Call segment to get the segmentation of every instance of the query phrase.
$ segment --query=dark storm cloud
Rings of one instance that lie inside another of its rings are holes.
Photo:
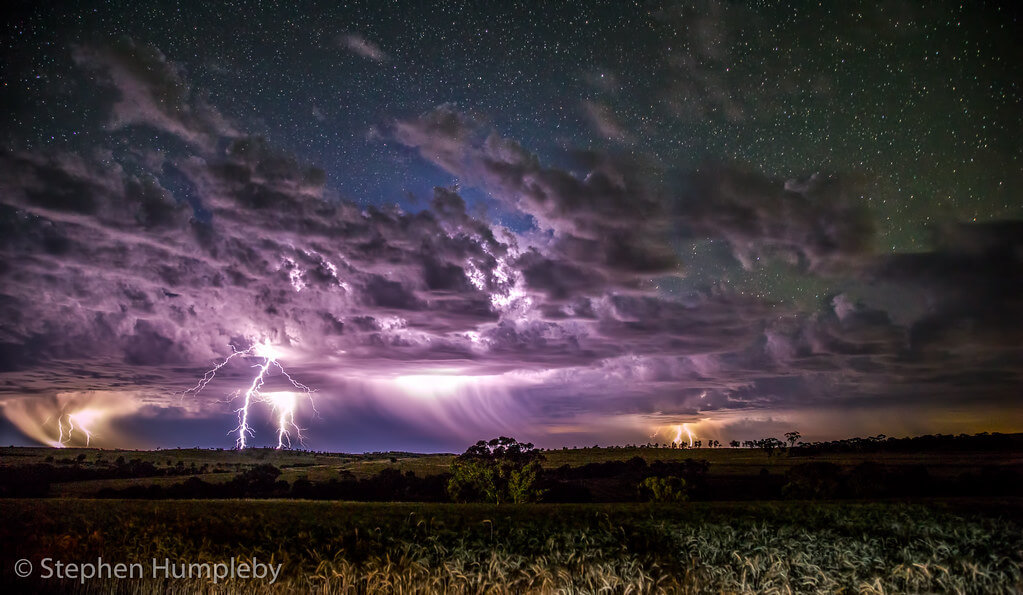
[[[479,370],[503,371],[522,366],[577,367],[628,354],[668,354],[727,349],[750,337],[751,306],[710,298],[685,306],[650,295],[643,298],[605,298],[599,271],[626,265],[606,257],[598,267],[588,267],[583,249],[574,260],[574,273],[530,247],[514,257],[486,224],[467,215],[463,199],[450,189],[437,189],[429,211],[411,214],[355,206],[326,196],[317,171],[271,149],[260,139],[239,137],[220,156],[186,157],[176,166],[190,178],[210,215],[208,223],[187,217],[191,210],[150,177],[145,183],[121,169],[72,155],[50,160],[10,155],[1,168],[9,217],[37,223],[10,226],[9,242],[20,258],[8,260],[4,298],[10,342],[37,346],[19,366],[26,370],[55,358],[74,360],[102,355],[112,361],[104,378],[77,384],[94,388],[111,382],[110,374],[153,367],[147,378],[132,377],[132,381],[179,388],[192,378],[168,373],[165,366],[195,364],[223,355],[229,342],[242,349],[257,336],[329,352],[339,349],[374,366],[383,362],[473,361]],[[534,289],[548,300],[504,311],[493,302],[511,292],[519,275],[524,289]],[[51,386],[74,386],[64,366],[52,366],[44,376]],[[71,193],[89,201],[90,209],[47,198]],[[9,390],[35,390],[45,383],[22,376]],[[545,321],[541,311],[550,306],[559,315]],[[65,246],[53,255],[54,236]]]
[[[828,269],[868,255],[874,238],[874,224],[853,182],[816,174],[800,180],[777,180],[734,166],[706,166],[694,171],[670,174],[674,182],[661,186],[655,181],[663,173],[642,164],[592,152],[575,156],[586,173],[579,176],[562,169],[542,166],[538,158],[513,140],[483,131],[478,123],[446,104],[413,119],[395,123],[395,138],[449,172],[492,193],[498,199],[533,216],[541,229],[556,230],[552,253],[568,261],[606,274],[608,285],[630,286],[639,278],[674,273],[681,264],[669,248],[669,237],[687,236],[727,240],[736,258],[748,269],[763,256],[782,259],[803,268]],[[564,264],[567,279],[574,278],[572,265]],[[546,278],[540,270],[533,278]]]
[[[860,304],[843,294],[833,296],[821,311],[813,313],[776,309],[753,301],[728,309],[724,297],[692,303],[620,298],[613,301],[613,315],[601,317],[601,335],[616,343],[629,345],[640,356],[620,354],[602,359],[602,367],[562,372],[573,379],[530,388],[530,394],[564,417],[597,408],[623,415],[650,410],[670,415],[793,408],[852,409],[879,407],[941,408],[1013,406],[1021,378],[1018,346],[1023,343],[1018,321],[1023,314],[1018,283],[1020,260],[1018,222],[958,227],[940,234],[936,251],[875,260],[876,276],[897,279],[909,296],[924,296],[932,310],[909,324],[895,323],[886,312]],[[592,395],[584,405],[570,395],[581,392]],[[614,377],[614,391],[601,390]]]
[[[790,403],[846,404],[878,402],[913,403],[920,406],[972,402],[1002,402],[1015,399],[1015,387],[1021,379],[1018,349],[1022,338],[1018,321],[1022,313],[1018,291],[1009,299],[975,302],[976,310],[956,299],[947,302],[948,292],[927,292],[920,294],[930,300],[934,309],[906,326],[892,321],[886,312],[854,303],[845,295],[834,296],[829,308],[811,315],[780,320],[766,327],[764,339],[748,349],[728,356],[729,365],[747,368],[753,393]],[[974,281],[998,284],[999,274],[990,271],[976,274]],[[902,279],[903,287],[910,296],[915,281]],[[766,390],[778,381],[786,390]],[[933,253],[920,255],[923,259],[944,258]],[[891,273],[890,264],[882,267]]]
[[[108,153],[43,155],[26,152],[6,152],[0,160],[0,185],[4,190],[4,277],[5,346],[23,345],[20,356],[4,360],[8,367],[26,368],[53,358],[70,359],[102,355],[141,367],[200,361],[222,353],[230,341],[240,347],[260,336],[270,335],[274,341],[366,347],[378,343],[417,346],[428,332],[444,335],[497,319],[486,293],[506,291],[505,283],[492,277],[495,260],[507,251],[487,225],[468,216],[461,198],[449,190],[436,190],[437,214],[362,209],[333,197],[324,188],[324,173],[268,146],[262,139],[235,135],[202,119],[201,100],[189,92],[177,69],[152,49],[126,41],[111,48],[76,48],[78,62],[107,72],[122,95],[114,107],[115,119],[196,140],[198,132],[228,138],[224,153],[209,152],[214,138],[204,136],[196,154],[158,158],[137,154],[128,156],[131,173]],[[192,205],[160,184],[170,169],[185,177],[196,195]],[[385,322],[364,333],[345,321],[354,317]],[[464,267],[472,261],[479,288],[469,284]],[[28,380],[9,384],[12,390],[28,389]],[[458,350],[437,347],[439,358]],[[429,358],[431,352],[417,349],[417,356]]]
[[[654,276],[676,274],[680,264],[668,246],[668,228],[662,199],[652,194],[640,178],[638,165],[596,154],[578,155],[589,173],[580,178],[565,170],[545,166],[516,141],[483,131],[478,123],[445,104],[413,120],[396,122],[393,135],[400,143],[416,148],[422,156],[472,185],[479,185],[508,206],[532,216],[542,230],[554,231],[551,244],[541,253],[533,249],[522,254],[517,264],[523,271],[528,287],[558,301],[579,294],[598,295],[610,288],[633,288]]]
[[[910,340],[913,350],[946,353],[964,350],[1000,353],[1023,344],[1023,221],[1002,221],[989,223],[948,225],[934,229],[935,250],[912,254],[894,254],[882,258],[872,271],[878,280],[904,285],[926,297],[925,314],[911,327]]]
[[[192,160],[181,165],[195,183],[213,217],[206,223],[187,218],[187,210],[153,179],[144,180],[73,155],[50,159],[8,154],[0,163],[0,182],[5,190],[5,281],[2,302],[6,316],[5,340],[31,343],[38,360],[107,354],[141,366],[186,362],[220,353],[233,338],[257,332],[274,332],[278,341],[298,340],[313,343],[339,334],[357,345],[372,341],[373,335],[411,327],[445,334],[497,319],[484,290],[487,283],[498,292],[502,283],[487,273],[495,258],[480,246],[498,247],[493,236],[468,240],[454,226],[449,236],[440,219],[430,214],[391,213],[323,200],[307,168],[235,148],[219,160]],[[407,317],[398,327],[359,334],[357,325],[344,322],[356,315],[373,319]],[[469,284],[463,266],[475,258],[483,290]],[[449,191],[437,191],[450,202]]]
[[[740,349],[751,341],[762,329],[764,319],[771,315],[771,308],[762,302],[728,295],[704,294],[681,300],[667,300],[650,295],[640,296],[613,296],[607,305],[610,312],[600,320],[601,333],[613,341],[644,347],[640,352],[651,354],[675,353],[680,354],[720,353]]]
[[[789,263],[813,270],[824,270],[840,267],[848,268],[870,255],[874,237],[874,220],[852,185],[838,178],[814,174],[803,180],[776,180],[732,166],[726,167],[706,167],[686,177],[677,209],[680,225],[698,236],[725,239],[731,246],[734,254],[744,267],[751,268],[763,257],[779,258]]]
[[[645,229],[656,229],[656,222],[651,220],[661,209],[658,198],[651,195],[639,177],[638,164],[617,161],[605,156],[592,155],[586,176],[578,177],[563,169],[542,166],[538,158],[514,140],[484,131],[479,123],[449,105],[443,105],[415,119],[395,122],[394,137],[403,144],[417,149],[422,156],[450,172],[493,193],[496,198],[533,216],[542,227],[593,239],[609,229],[622,230],[640,224]]]
[[[436,188],[427,207],[416,212],[357,204],[339,197],[322,169],[227,123],[187,84],[183,71],[150,46],[124,41],[109,47],[77,47],[74,60],[117,90],[108,127],[115,138],[127,125],[181,138],[185,149],[160,151],[123,146],[74,151],[4,150],[0,155],[0,390],[6,397],[41,396],[63,407],[54,394],[93,391],[131,392],[153,409],[169,408],[179,416],[211,415],[180,396],[214,362],[263,339],[281,348],[291,370],[321,393],[319,404],[327,414],[405,419],[411,425],[434,422],[461,437],[508,423],[559,422],[587,415],[683,416],[707,412],[843,403],[962,399],[978,390],[997,403],[1019,382],[1021,230],[1018,223],[950,228],[940,235],[932,252],[874,257],[874,224],[851,180],[821,174],[787,182],[734,166],[707,166],[677,174],[640,159],[582,150],[569,155],[566,167],[548,166],[519,142],[499,135],[447,104],[392,126],[392,137],[437,166],[498,199],[506,210],[532,216],[536,229],[514,231],[470,213],[458,188]],[[729,291],[721,285],[672,293],[662,288],[685,273],[681,242],[723,240],[736,260],[752,270],[763,260],[784,260],[799,274],[855,277],[896,286],[927,302],[908,324],[845,294],[830,295],[815,312]],[[250,367],[238,361],[220,374],[231,387],[251,378]],[[217,394],[203,405],[231,414]],[[712,57],[717,43],[710,28],[704,53]],[[612,115],[594,102],[594,118]],[[37,411],[21,402],[11,410]]]

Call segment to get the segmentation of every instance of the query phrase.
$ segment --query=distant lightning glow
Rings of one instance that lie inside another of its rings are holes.
[[[672,442],[680,446],[683,442],[683,433],[687,437],[689,446],[693,448],[694,442],[694,435],[688,427],[688,424],[675,425],[676,434]]]
[[[277,417],[278,433],[278,449],[291,448],[291,430],[295,430],[295,435],[302,441],[301,431],[295,422],[296,399],[294,393],[270,393],[264,394],[260,391],[272,367],[276,366],[284,377],[296,388],[309,396],[313,391],[309,387],[295,380],[278,361],[279,353],[270,343],[264,341],[255,344],[243,351],[236,350],[224,360],[210,369],[196,385],[184,392],[198,393],[212,381],[218,371],[236,356],[255,356],[263,361],[252,366],[258,370],[251,383],[242,395],[243,399],[242,405],[236,411],[238,418],[238,426],[232,431],[237,433],[236,445],[239,450],[247,447],[247,438],[255,434],[249,423],[250,406],[255,402],[269,403]]]
[[[425,398],[436,398],[453,395],[461,388],[471,384],[477,380],[472,377],[458,375],[436,374],[425,374],[421,375],[406,375],[395,378],[394,383],[410,394]]]

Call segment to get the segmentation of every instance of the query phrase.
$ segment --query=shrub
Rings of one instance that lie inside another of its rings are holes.
[[[816,462],[797,465],[792,467],[787,474],[788,483],[783,487],[783,493],[786,497],[800,499],[824,499],[837,497],[840,493],[840,489],[842,485],[841,469],[838,465],[827,462]]]
[[[668,476],[666,477],[646,477],[639,485],[639,491],[641,499],[662,503],[678,502],[682,502],[687,499],[686,488],[686,483],[683,478],[676,476]]]

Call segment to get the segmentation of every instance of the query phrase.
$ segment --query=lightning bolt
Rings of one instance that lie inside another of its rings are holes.
[[[58,429],[59,435],[57,443],[62,446],[71,442],[72,434],[76,429],[86,437],[86,446],[89,446],[92,435],[90,431],[85,425],[83,421],[79,420],[76,422],[74,414],[58,415]],[[64,424],[62,420],[65,416],[67,419],[67,437],[65,440],[65,431]],[[78,428],[75,427],[75,423],[78,423]]]
[[[90,445],[92,435],[88,428],[82,422],[78,422],[79,427],[79,431],[85,434],[86,438],[86,446]],[[68,417],[69,422],[69,426],[76,421],[73,414],[69,414]],[[69,441],[70,439],[71,432],[75,428],[72,426],[69,430]]]
[[[275,393],[268,398],[274,411],[278,416],[278,449],[291,447],[291,440],[287,428],[291,427],[295,429],[296,433],[301,441],[301,430],[295,423],[294,418],[296,401],[294,393]]]
[[[246,436],[255,434],[248,425],[248,415],[250,406],[254,397],[260,397],[259,390],[264,382],[264,378],[271,365],[275,360],[270,357],[265,357],[263,363],[255,366],[259,368],[259,372],[253,380],[249,388],[245,393],[242,407],[237,410],[239,421],[239,425],[235,429],[239,435],[236,442],[238,450],[246,448]]]
[[[694,436],[687,424],[676,425],[676,434],[673,440],[675,444],[681,445],[683,440],[683,432],[687,437],[689,446],[692,447],[694,443]]]
[[[189,393],[196,394],[206,387],[207,384],[213,380],[217,372],[231,361],[235,357],[241,355],[246,355],[252,352],[255,346],[243,351],[237,351],[233,345],[231,345],[233,353],[205,373],[195,386],[182,392],[182,396]]]
[[[297,437],[302,442],[301,430],[294,421],[296,402],[294,393],[286,393],[290,398],[281,397],[282,392],[265,395],[260,391],[273,367],[277,368],[290,384],[311,398],[313,389],[294,379],[278,360],[279,353],[270,343],[263,341],[241,351],[232,346],[233,353],[205,373],[195,386],[183,392],[196,394],[205,388],[215,377],[217,372],[237,356],[253,356],[263,360],[252,366],[258,370],[247,389],[243,393],[242,405],[237,409],[238,425],[231,433],[237,433],[236,446],[240,450],[247,447],[247,438],[255,434],[249,423],[249,416],[252,405],[257,402],[270,403],[273,412],[277,414],[278,436],[278,449],[291,448],[291,429],[294,429]]]

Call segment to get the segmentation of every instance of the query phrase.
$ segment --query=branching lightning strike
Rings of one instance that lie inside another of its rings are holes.
[[[232,346],[233,353],[205,373],[195,386],[181,394],[196,394],[202,390],[215,378],[216,374],[234,358],[240,356],[253,356],[263,361],[252,366],[258,370],[248,388],[241,394],[243,401],[241,406],[236,411],[238,418],[238,426],[232,431],[237,433],[236,445],[239,450],[247,447],[247,438],[255,434],[249,423],[250,408],[254,402],[262,402],[270,404],[272,411],[276,414],[278,429],[278,449],[291,448],[291,432],[292,428],[301,443],[303,439],[300,428],[295,422],[295,410],[298,402],[293,393],[275,393],[263,394],[261,390],[272,367],[276,367],[285,378],[295,387],[311,398],[312,389],[292,377],[278,360],[279,354],[273,346],[264,341],[255,344],[241,352]]]

